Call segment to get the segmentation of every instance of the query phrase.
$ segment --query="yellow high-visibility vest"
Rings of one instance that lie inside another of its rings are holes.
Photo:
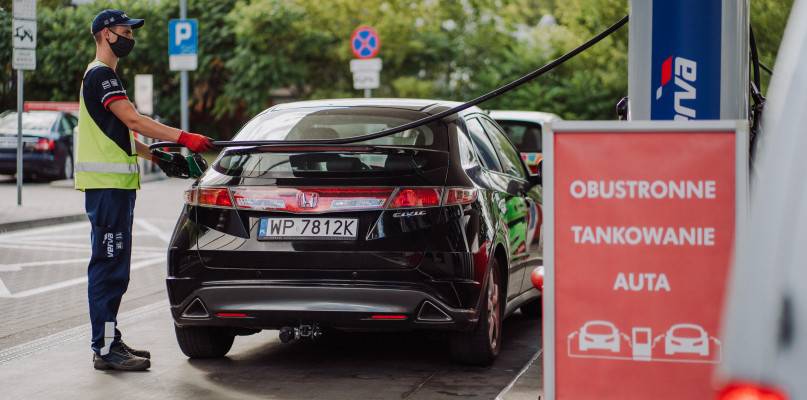
[[[90,115],[86,108],[83,96],[83,84],[82,82],[80,101],[78,132],[78,137],[76,141],[75,188],[79,190],[107,188],[130,189],[140,189],[140,176],[133,132],[129,131],[129,136],[131,147],[128,152],[122,149],[102,131]],[[97,60],[89,64],[85,73],[96,67],[107,65]]]

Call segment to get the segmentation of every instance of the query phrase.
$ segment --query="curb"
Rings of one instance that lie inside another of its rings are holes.
[[[0,223],[0,233],[15,231],[25,229],[35,228],[53,225],[75,222],[82,221],[88,221],[88,218],[86,214],[77,214],[73,215],[69,215],[53,217],[40,218],[28,220]]]
[[[70,214],[57,216],[34,218],[25,220],[5,222],[0,222],[0,233],[4,233],[18,230],[34,228],[89,220],[85,212],[78,214]],[[74,189],[74,179],[63,179],[50,182],[50,187],[59,188]],[[141,183],[156,181],[167,179],[167,177],[154,173],[149,173],[141,176]]]

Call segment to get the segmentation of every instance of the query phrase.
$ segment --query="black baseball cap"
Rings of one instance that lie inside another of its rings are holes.
[[[144,19],[130,19],[123,11],[111,9],[107,9],[99,13],[93,20],[91,28],[91,32],[93,35],[105,28],[114,26],[123,25],[132,26],[133,29],[137,29],[144,25]]]

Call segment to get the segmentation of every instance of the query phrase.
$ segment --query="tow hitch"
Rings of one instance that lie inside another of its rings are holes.
[[[286,343],[294,339],[308,338],[314,341],[322,335],[318,324],[302,324],[294,328],[286,326],[280,329],[279,333],[279,337],[282,343]]]

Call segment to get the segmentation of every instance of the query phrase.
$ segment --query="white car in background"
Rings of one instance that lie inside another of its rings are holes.
[[[555,114],[542,112],[493,110],[488,113],[504,130],[511,141],[519,151],[532,173],[537,173],[538,169],[538,163],[542,157],[542,150],[541,145],[543,125],[548,122],[561,121],[561,117]]]

